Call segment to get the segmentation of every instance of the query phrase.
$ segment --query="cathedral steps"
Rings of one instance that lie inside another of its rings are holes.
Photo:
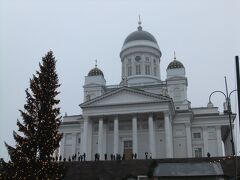
[[[233,165],[234,162],[232,158],[228,157],[214,157],[212,158],[182,158],[168,159],[146,160],[136,160],[114,161],[96,161],[74,162],[65,162],[66,170],[64,180],[118,180],[128,176],[129,175],[135,175],[133,176],[142,175],[147,175],[149,168],[154,160],[158,163],[183,163],[206,162],[218,162],[221,164],[224,174],[228,177],[234,177],[235,173]],[[240,174],[240,156],[237,160],[237,166],[239,176]]]

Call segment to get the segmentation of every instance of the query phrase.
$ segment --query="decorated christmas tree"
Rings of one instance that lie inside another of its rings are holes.
[[[16,142],[15,148],[7,144],[6,145],[10,157],[10,161],[8,165],[11,169],[7,172],[12,172],[8,176],[15,179],[59,179],[62,175],[62,168],[58,162],[52,162],[52,156],[55,150],[59,147],[59,143],[62,137],[62,136],[58,131],[60,124],[60,109],[57,105],[61,102],[56,98],[59,93],[58,89],[60,85],[58,82],[58,77],[56,71],[56,61],[51,50],[42,59],[42,63],[39,64],[40,68],[30,81],[30,90],[26,89],[26,103],[24,106],[24,110],[20,110],[21,115],[23,122],[17,121],[17,124],[19,133],[14,132],[13,135]]]

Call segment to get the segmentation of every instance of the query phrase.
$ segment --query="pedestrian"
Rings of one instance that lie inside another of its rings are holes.
[[[113,158],[114,161],[116,158],[114,153]]]
[[[95,162],[97,159],[97,153],[95,153]]]
[[[111,160],[113,160],[113,154],[110,155]]]
[[[123,154],[122,160],[125,160],[125,154]]]
[[[211,156],[211,155],[208,151],[207,156],[209,159]]]
[[[80,155],[80,160],[82,163],[83,159],[83,155]]]
[[[149,158],[152,159],[152,154],[151,152]]]
[[[78,161],[80,161],[80,152],[78,152]]]
[[[107,160],[107,153],[104,154],[105,160]]]
[[[62,156],[60,154],[59,161],[63,160],[62,159]]]
[[[148,159],[148,152],[145,152],[145,159]]]
[[[134,159],[134,155],[133,152],[131,156],[132,158],[133,159]]]
[[[135,153],[134,156],[135,159],[137,159],[137,153]]]
[[[63,159],[64,163],[66,160],[65,156]]]
[[[84,162],[86,159],[86,154],[84,152],[83,157]]]

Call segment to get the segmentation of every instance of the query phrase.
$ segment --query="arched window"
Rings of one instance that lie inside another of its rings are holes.
[[[131,76],[132,74],[132,66],[130,64],[128,67],[128,76]]]
[[[147,64],[145,66],[145,73],[146,75],[150,75],[150,66],[151,65]]]
[[[136,75],[140,75],[141,73],[141,68],[140,64],[137,64],[136,67]]]

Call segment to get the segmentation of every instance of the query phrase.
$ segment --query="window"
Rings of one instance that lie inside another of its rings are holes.
[[[119,130],[131,130],[132,128],[132,123],[131,125],[130,121],[126,120],[122,120],[119,124]]]
[[[80,144],[81,142],[81,140],[80,133],[77,133],[77,144]]]
[[[141,73],[141,68],[140,64],[137,64],[136,67],[136,75],[140,75]]]
[[[150,65],[148,64],[146,65],[145,66],[145,73],[146,75],[150,75]]]
[[[114,125],[113,121],[109,121],[108,124],[108,129],[109,131],[113,131],[114,129]]]
[[[65,136],[65,145],[71,145],[72,143],[72,134],[71,133],[67,133]]]
[[[146,57],[146,62],[149,62],[149,57]]]
[[[148,129],[148,120],[147,119],[143,119],[142,121],[141,119],[141,129]]]
[[[97,121],[95,121],[93,125],[93,132],[98,132],[98,127],[99,125]]]
[[[128,141],[124,141],[124,148],[132,148],[132,141],[130,140],[126,140]]]
[[[194,148],[194,156],[197,157],[202,157],[202,148],[198,147],[196,148]]]
[[[131,59],[128,59],[128,63],[131,63]]]
[[[193,133],[193,138],[196,139],[201,139],[201,133],[199,132],[195,132],[197,133]]]
[[[128,76],[131,76],[132,74],[132,66],[128,66]]]
[[[155,59],[153,60],[154,64],[156,64],[156,60]]]
[[[154,70],[154,76],[157,76],[157,69],[155,65]]]
[[[141,57],[140,56],[136,56],[135,59],[138,63],[141,59]]]

